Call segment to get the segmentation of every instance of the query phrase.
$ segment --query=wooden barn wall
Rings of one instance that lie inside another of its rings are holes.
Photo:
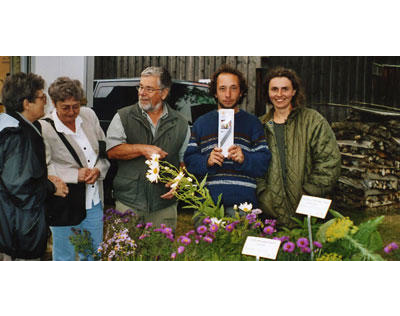
[[[247,98],[243,100],[242,108],[252,113],[255,111],[256,95],[256,68],[261,67],[261,57],[253,56],[115,56],[100,56],[95,58],[95,79],[127,78],[134,77],[139,77],[142,70],[149,66],[163,66],[167,68],[174,79],[197,81],[200,79],[209,79],[214,71],[223,63],[227,63],[240,70],[245,76],[248,82],[249,89]]]
[[[348,115],[348,109],[331,104],[348,104],[356,102],[372,103],[395,107],[400,107],[400,56],[385,56],[381,57],[367,56],[273,56],[269,57],[241,56],[116,56],[95,57],[95,79],[138,77],[143,69],[148,66],[166,66],[173,78],[177,79],[198,81],[200,79],[207,79],[222,63],[228,63],[242,71],[248,80],[249,88],[248,97],[244,100],[242,108],[257,115],[265,113],[265,98],[266,88],[262,83],[269,68],[279,65],[295,69],[302,79],[306,92],[308,106],[316,109],[322,113],[330,122],[343,120]]]
[[[271,57],[262,57],[262,63],[263,73],[275,66],[279,65],[295,69],[302,79],[306,92],[308,106],[315,108],[321,112],[329,121],[341,121],[346,117],[348,109],[331,105],[328,104],[348,104],[356,102],[360,102],[384,105],[394,107],[400,107],[400,57],[394,56],[375,57],[371,56],[287,56],[283,57],[273,56]]]

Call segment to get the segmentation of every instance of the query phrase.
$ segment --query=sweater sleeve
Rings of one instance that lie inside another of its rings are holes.
[[[207,164],[208,159],[210,150],[206,150],[202,153],[200,142],[201,137],[199,125],[201,124],[196,124],[197,122],[193,125],[190,139],[186,150],[184,156],[184,162],[188,171],[194,175],[203,177],[207,174],[216,174],[216,166],[208,167]]]
[[[255,178],[264,176],[268,169],[271,157],[271,153],[266,142],[264,130],[262,124],[258,120],[254,120],[256,121],[252,122],[253,125],[251,137],[251,143],[248,147],[246,146],[241,146],[244,156],[244,160],[242,164],[234,162],[234,166],[235,170],[242,172],[247,175]]]

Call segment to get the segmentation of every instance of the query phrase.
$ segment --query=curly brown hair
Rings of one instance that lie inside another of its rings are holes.
[[[265,84],[267,91],[266,96],[268,104],[272,104],[271,100],[270,100],[268,91],[270,82],[273,78],[280,77],[285,77],[291,81],[294,90],[296,90],[296,93],[292,99],[292,107],[301,107],[305,106],[306,97],[302,83],[300,78],[297,74],[293,69],[286,68],[279,66],[272,69],[268,72],[266,77]]]
[[[238,70],[229,65],[225,64],[223,64],[216,70],[212,76],[211,81],[209,85],[209,92],[211,96],[215,97],[217,90],[217,80],[219,75],[223,73],[227,73],[235,75],[238,77],[239,81],[241,96],[238,101],[238,104],[241,104],[244,98],[246,97],[248,89],[248,84],[247,86],[246,80],[243,74]]]
[[[51,84],[48,90],[48,93],[55,105],[59,101],[64,101],[70,98],[74,98],[77,101],[81,101],[84,97],[84,92],[81,84],[79,80],[73,80],[68,77],[59,77]]]

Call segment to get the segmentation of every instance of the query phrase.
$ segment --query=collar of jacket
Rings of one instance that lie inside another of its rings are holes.
[[[170,106],[165,102],[162,104],[167,107],[168,113],[169,114],[165,117],[160,117],[160,123],[162,122],[164,127],[167,122],[172,122],[167,126],[166,130],[162,129],[161,133],[157,133],[156,137],[155,137],[154,141],[163,135],[165,131],[170,129],[171,128],[176,124],[174,124],[176,117],[176,116],[174,112]],[[151,131],[150,123],[149,123],[147,119],[143,114],[141,109],[138,103],[136,103],[135,105],[134,103],[131,113],[132,118],[138,120],[144,127],[150,131]],[[162,127],[161,126],[160,124],[158,128]]]
[[[263,115],[260,119],[263,125],[269,124],[272,125],[273,123],[273,116],[275,111],[273,107],[269,112]],[[299,114],[303,107],[295,107],[290,113],[287,119],[286,123],[290,122],[291,121]]]

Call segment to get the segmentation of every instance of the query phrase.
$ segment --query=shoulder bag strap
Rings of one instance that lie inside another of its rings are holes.
[[[53,120],[52,120],[49,118],[45,118],[44,120],[51,124],[54,129],[67,148],[80,167],[83,168],[83,166],[76,152],[63,134],[57,131],[54,124]]]

